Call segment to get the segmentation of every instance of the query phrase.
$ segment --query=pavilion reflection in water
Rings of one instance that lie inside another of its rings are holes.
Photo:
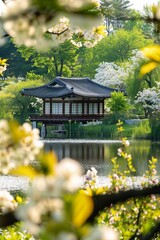
[[[45,144],[45,148],[48,152],[50,150],[55,152],[59,160],[63,159],[64,158],[69,157],[73,159],[77,160],[81,162],[87,162],[92,164],[95,163],[100,162],[104,162],[104,146],[103,144],[85,143],[60,143],[62,144],[56,143],[47,143]]]

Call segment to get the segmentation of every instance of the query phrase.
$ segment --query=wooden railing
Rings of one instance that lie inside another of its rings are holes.
[[[32,121],[41,122],[55,122],[55,123],[72,121],[83,122],[98,120],[102,120],[104,118],[104,114],[91,114],[87,115],[75,114],[67,114],[63,115],[59,114],[53,115],[39,115],[33,114],[30,116],[30,120]]]

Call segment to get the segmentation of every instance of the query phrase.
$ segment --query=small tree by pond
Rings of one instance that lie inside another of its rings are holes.
[[[111,93],[111,98],[108,100],[106,100],[106,110],[107,108],[110,114],[111,112],[112,118],[112,123],[115,123],[119,120],[117,119],[122,119],[124,120],[127,115],[127,113],[131,107],[129,104],[127,97],[125,96],[123,92],[117,92],[115,91]]]

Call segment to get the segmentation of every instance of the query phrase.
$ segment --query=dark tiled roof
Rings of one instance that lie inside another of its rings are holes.
[[[106,98],[110,97],[112,91],[116,91],[118,90],[111,88],[107,87],[99,84],[93,81],[88,78],[68,78],[56,77],[54,80],[47,84],[39,87],[31,88],[26,88],[21,91],[22,94],[28,96],[32,96],[40,98],[53,98],[69,96],[74,94],[79,96],[86,97],[93,97]]]

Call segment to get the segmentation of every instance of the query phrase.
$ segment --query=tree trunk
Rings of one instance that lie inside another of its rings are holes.
[[[62,58],[60,61],[60,75],[58,76],[62,76],[63,72],[63,64],[64,62]]]
[[[56,76],[59,76],[58,66],[56,57],[57,56],[53,55],[54,59],[55,73]]]

